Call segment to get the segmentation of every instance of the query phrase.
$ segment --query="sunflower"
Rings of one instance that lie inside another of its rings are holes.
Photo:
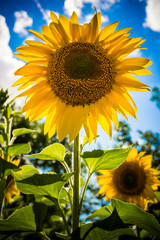
[[[124,201],[133,203],[138,205],[142,208],[146,210],[148,201],[152,202],[156,204],[157,200],[153,190],[157,190],[158,186],[160,186],[160,182],[156,175],[160,174],[158,170],[151,168],[152,155],[145,155],[146,152],[142,152],[138,153],[137,149],[135,147],[130,151],[126,160],[117,168],[113,170],[101,170],[102,175],[98,176],[98,184],[102,186],[99,191],[99,194],[105,195],[105,198],[108,202],[112,198],[116,198]]]
[[[51,137],[56,131],[59,141],[62,141],[68,134],[70,143],[77,136],[82,126],[83,126],[90,141],[97,135],[97,122],[103,128],[110,137],[112,136],[112,121],[118,128],[117,112],[121,114],[127,119],[126,113],[136,118],[136,106],[127,90],[142,91],[148,91],[148,86],[142,83],[131,74],[140,75],[151,74],[149,70],[144,68],[152,64],[150,60],[140,57],[124,58],[140,47],[145,40],[139,37],[135,38],[130,37],[130,28],[122,29],[115,31],[119,22],[112,23],[100,30],[101,24],[101,14],[96,12],[90,22],[82,25],[78,25],[78,18],[75,11],[69,19],[62,15],[58,17],[51,11],[51,18],[52,22],[48,25],[42,25],[42,33],[32,30],[29,31],[43,41],[40,42],[32,40],[25,40],[27,45],[19,47],[15,50],[20,53],[14,54],[19,58],[27,62],[26,65],[16,71],[15,74],[22,77],[11,86],[21,85],[18,90],[28,88],[16,97],[26,96],[26,102],[21,112],[26,112],[26,116],[30,121],[39,119],[46,116],[44,129],[44,133]]]
[[[5,197],[8,203],[11,203],[12,201],[12,196],[15,195],[20,195],[20,191],[17,189],[16,184],[14,180],[14,177],[12,175],[8,175],[6,182],[5,190],[6,189]],[[16,160],[13,160],[11,163],[17,166],[19,165],[20,161],[20,159]]]

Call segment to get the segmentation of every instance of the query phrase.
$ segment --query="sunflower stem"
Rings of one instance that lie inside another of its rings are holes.
[[[80,203],[79,212],[79,216],[80,214],[82,209],[83,203],[84,198],[86,190],[87,190],[88,183],[92,174],[88,174],[88,176],[85,184],[83,189]]]
[[[77,229],[79,225],[79,198],[80,180],[80,164],[79,147],[79,133],[76,138],[74,140],[74,144],[73,167],[74,176],[73,193],[73,231]]]

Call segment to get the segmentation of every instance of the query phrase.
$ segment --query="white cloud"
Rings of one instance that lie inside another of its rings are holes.
[[[19,68],[23,66],[24,64],[22,61],[18,60],[14,57],[13,53],[9,45],[10,37],[9,29],[7,25],[4,17],[0,15],[0,27],[1,25],[0,32],[0,88],[7,89],[7,88],[9,89],[9,93],[13,96],[15,91],[15,88],[11,88],[12,83],[18,78],[14,76],[14,72]]]
[[[50,11],[48,10],[43,9],[41,5],[38,1],[39,0],[34,0],[36,4],[38,9],[39,9],[42,14],[43,18],[46,22],[48,25],[51,21],[50,16]]]
[[[97,9],[98,10],[106,10],[110,8],[111,6],[117,2],[121,1],[119,0],[65,0],[64,3],[64,10],[66,14],[70,16],[74,10],[80,18],[82,14],[82,9],[84,6],[84,4],[90,3],[93,9],[94,5]]]
[[[36,40],[36,38],[32,35],[31,35],[27,36],[27,37],[23,42],[23,44],[27,44],[24,42],[27,40]]]
[[[106,15],[101,15],[101,22],[104,23],[108,22],[109,20],[108,16]]]
[[[28,35],[28,30],[27,32],[26,28],[32,26],[33,22],[33,19],[30,17],[28,15],[26,11],[18,11],[14,13],[14,14],[16,18],[16,20],[14,26],[13,31],[21,35],[21,36],[25,36]]]
[[[83,0],[65,0],[64,3],[64,10],[67,15],[71,16],[71,15],[73,12],[74,10],[80,18],[81,14],[81,10],[83,6]]]
[[[88,14],[87,16],[86,14],[83,24],[85,22],[86,23],[90,22],[91,18],[93,18],[93,14]],[[107,15],[101,15],[101,22],[104,23],[109,21],[109,19]]]
[[[137,49],[135,50],[127,56],[127,58],[134,57],[142,57],[142,53],[140,49]]]
[[[159,17],[160,13],[160,0],[147,0],[146,11],[146,15],[145,22],[143,24],[144,27],[148,27],[154,31],[159,32],[160,32],[160,15]]]
[[[38,9],[39,9],[42,14],[43,18],[46,22],[48,25],[51,21],[50,14],[50,10],[46,9],[44,9],[41,5],[38,0],[34,0],[36,4]],[[57,12],[54,13],[58,16],[59,16],[59,13]]]

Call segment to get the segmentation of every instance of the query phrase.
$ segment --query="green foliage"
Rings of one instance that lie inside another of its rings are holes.
[[[160,89],[158,87],[154,87],[152,90],[152,94],[151,101],[155,101],[158,108],[160,108]]]
[[[100,170],[106,170],[113,169],[117,167],[125,160],[128,155],[130,148],[129,146],[129,148],[121,149],[105,150],[107,151],[98,150],[94,150],[91,152],[84,152],[81,156],[87,165],[90,173],[92,174],[92,173],[97,171]]]
[[[120,201],[121,200],[112,199],[111,202],[112,207],[117,209],[118,214],[124,223],[136,225],[141,228],[144,229],[150,233],[154,236],[160,239],[160,226],[157,221],[153,215],[148,213],[144,211],[136,205],[133,204]]]
[[[31,149],[30,143],[23,143],[25,144],[21,143],[23,144],[14,144],[10,146],[8,146],[8,153],[11,158],[15,156],[23,154],[28,153],[32,150]]]
[[[7,219],[3,220],[0,221],[0,232],[2,232],[6,234],[8,234],[8,232],[11,232],[12,234],[16,232],[24,232],[41,231],[42,223],[44,219],[46,212],[47,208],[45,204],[39,203],[34,203],[33,205],[27,206],[17,210]]]
[[[160,226],[157,221],[155,217],[151,214],[144,211],[142,209],[135,205],[130,203],[120,201],[120,200],[115,199],[111,199],[111,207],[108,208],[108,206],[102,208],[96,211],[85,219],[88,220],[98,218],[103,219],[107,217],[111,214],[110,211],[114,211],[114,209],[116,209],[119,216],[122,221],[126,224],[130,224],[138,226],[140,229],[144,229],[145,230],[151,234],[159,239],[160,239]]]
[[[60,192],[63,186],[69,178],[73,175],[72,173],[68,174],[34,174],[33,176],[29,177],[24,174],[13,173],[14,176],[17,184],[18,189],[22,192],[26,194],[30,194],[46,196],[51,196],[58,199]]]
[[[62,162],[60,161],[64,161],[65,149],[65,148],[62,144],[56,143],[51,145],[50,145],[42,150],[40,153],[36,154],[34,154],[26,156],[27,157],[33,158],[37,158],[43,160],[56,160]]]
[[[14,129],[12,132],[13,136],[16,137],[26,134],[32,133],[37,131],[34,130],[25,128],[20,128],[18,129]]]
[[[0,175],[1,179],[2,179],[10,174],[11,174],[11,172],[12,170],[17,171],[18,171],[21,169],[19,168],[15,165],[10,162],[8,162],[0,157]]]
[[[90,240],[94,239],[101,240],[107,239],[114,240],[118,240],[119,238],[119,236],[126,235],[126,234],[130,236],[136,236],[131,228],[130,228],[124,223],[123,222],[118,215],[116,209],[114,209],[111,215],[103,220],[92,223],[85,224],[80,227],[76,232],[73,232],[72,237],[72,239],[82,240]]]
[[[8,92],[8,90],[5,90],[5,91],[2,89],[0,89],[0,109],[3,109],[4,107],[5,102],[7,101],[9,97]]]

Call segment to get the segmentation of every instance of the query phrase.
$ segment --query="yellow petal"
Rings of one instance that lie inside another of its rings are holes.
[[[99,35],[98,40],[99,42],[104,40],[105,39],[114,32],[117,27],[119,23],[120,22],[116,22],[114,23],[113,23],[103,28],[102,29]]]
[[[60,15],[59,17],[59,21],[63,27],[66,33],[69,38],[70,40],[71,38],[70,29],[69,25],[70,25],[69,21],[64,15]]]
[[[132,57],[134,58],[129,58],[125,59],[121,62],[120,62],[119,66],[123,67],[124,66],[131,65],[138,66],[147,67],[151,65],[153,63],[148,59],[140,57]]]
[[[43,25],[42,28],[43,35],[44,35],[47,40],[48,38],[48,42],[49,40],[55,48],[58,48],[59,44],[60,40],[61,42],[61,37],[59,35],[56,31],[57,30],[53,31],[55,30],[52,31],[52,25],[55,23],[51,22],[49,26],[47,25]]]
[[[32,67],[28,64],[26,64],[26,65],[18,69],[14,74],[17,75],[25,75],[23,76],[34,75],[45,74],[47,69],[47,67],[45,66],[32,65]]]
[[[58,18],[54,12],[52,11],[50,11],[50,17],[51,19],[54,23],[58,23]]]
[[[53,46],[50,41],[47,40],[44,35],[38,32],[33,30],[29,30],[29,32],[30,32],[34,35],[48,44],[48,45]]]
[[[111,139],[112,135],[112,128],[110,118],[109,120],[106,116],[104,117],[103,115],[99,114],[99,118],[98,121],[100,125],[104,130],[110,137]]]
[[[70,18],[70,22],[73,24],[78,24],[78,17],[76,13],[77,12],[73,12]]]

